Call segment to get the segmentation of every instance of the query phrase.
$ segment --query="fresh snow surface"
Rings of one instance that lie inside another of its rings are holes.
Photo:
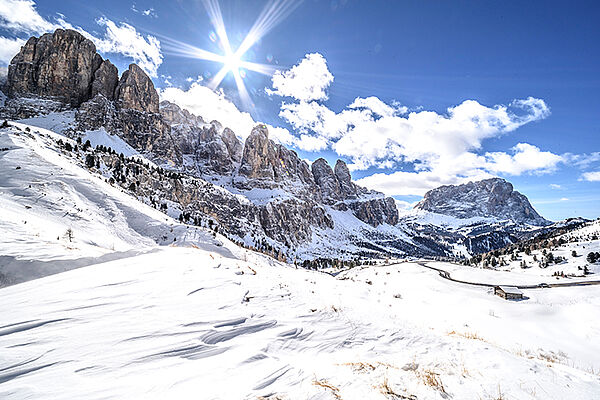
[[[422,399],[496,399],[500,394],[509,399],[596,399],[600,394],[599,358],[600,350],[600,291],[598,287],[548,289],[525,291],[530,300],[519,302],[506,301],[483,290],[441,280],[437,274],[414,264],[361,268],[334,277],[283,265],[249,252],[237,261],[205,250],[166,247],[153,252],[99,264],[2,289],[0,344],[4,350],[0,356],[0,397],[7,399],[37,398],[60,399],[140,398],[151,399],[178,398],[230,399],[282,398],[323,399],[391,399],[390,392]]]
[[[33,127],[46,129],[55,132],[62,133],[66,130],[73,127],[75,119],[75,110],[68,110],[70,111],[54,112],[48,114],[25,119],[20,120],[17,122],[30,126],[33,130]]]
[[[501,256],[502,264],[495,267],[481,268],[476,268],[460,266],[452,266],[448,270],[453,278],[470,281],[478,280],[480,282],[488,283],[492,282],[513,283],[521,285],[527,285],[543,283],[561,283],[578,282],[594,280],[600,280],[600,263],[590,264],[586,261],[586,257],[589,252],[600,252],[600,240],[590,240],[593,235],[600,237],[600,220],[595,220],[580,228],[558,237],[556,239],[564,238],[567,243],[562,245],[533,251],[528,255],[523,252],[518,252],[516,259],[512,261],[509,255]],[[562,261],[558,263],[551,263],[546,267],[540,267],[539,261],[544,259],[543,250],[552,253],[555,258],[561,257]],[[588,267],[589,275],[583,275],[584,267]],[[522,261],[526,261],[526,268],[521,267]],[[578,239],[572,242],[571,239]]]
[[[37,273],[50,270],[51,275],[0,289],[0,398],[5,399],[328,399],[600,399],[600,286],[523,290],[526,301],[506,301],[485,289],[443,280],[438,273],[414,263],[360,267],[333,276],[280,263],[197,229],[179,224],[78,166],[70,155],[52,147],[47,130],[38,135],[8,129],[0,132],[0,165],[0,268],[18,261],[17,271],[38,263]],[[75,234],[72,243],[60,236],[70,226]],[[73,267],[84,258],[86,267],[55,274]],[[448,263],[431,263],[442,269],[454,268]],[[477,270],[464,266],[466,273]]]
[[[74,163],[71,154],[52,147],[54,142],[48,138],[57,135],[45,129],[30,127],[32,131],[38,131],[41,135],[24,133],[25,125],[15,124],[23,129],[20,133],[13,128],[0,131],[0,149],[9,148],[0,152],[0,208],[2,212],[0,219],[0,282],[15,283],[109,259],[151,250],[158,244],[170,244],[177,240],[215,249],[222,244],[203,229],[180,224],[152,207],[145,205],[116,187],[110,186],[101,176],[95,176]],[[66,234],[69,228],[73,232],[71,241]],[[70,140],[61,136],[62,141]]]
[[[104,128],[85,132],[82,137],[82,142],[89,140],[93,148],[101,145],[112,148],[118,154],[122,153],[126,157],[137,155],[140,154],[117,135],[112,135],[106,132]]]

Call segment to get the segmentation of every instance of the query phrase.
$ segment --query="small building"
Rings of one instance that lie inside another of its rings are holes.
[[[512,286],[494,286],[494,294],[508,300],[518,300],[523,299],[523,292],[516,287]]]

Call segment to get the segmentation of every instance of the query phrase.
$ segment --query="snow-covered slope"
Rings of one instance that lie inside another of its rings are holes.
[[[180,224],[153,208],[145,205],[116,187],[106,183],[102,177],[92,174],[77,164],[78,160],[69,153],[56,148],[53,138],[58,135],[44,129],[13,123],[17,128],[0,129],[0,232],[0,283],[11,284],[98,262],[128,256],[134,253],[150,251],[158,244],[170,244],[177,240],[181,243],[201,245],[216,252],[221,243],[204,230]],[[62,136],[62,141],[70,141]]]
[[[293,267],[238,247],[199,228],[182,225],[79,166],[79,158],[54,147],[51,132],[35,128],[40,133],[29,133],[23,127],[0,130],[0,270],[13,285],[0,289],[0,399],[104,399],[111,398],[296,399],[596,399],[600,394],[600,321],[600,286],[525,290],[527,301],[507,302],[483,289],[442,280],[437,273],[414,263],[356,268],[334,276]],[[460,273],[467,274],[475,269],[461,266]],[[64,235],[69,227],[74,234],[71,241]]]
[[[496,255],[489,253],[473,259],[476,267],[484,269],[489,281],[508,280],[519,280],[522,284],[533,283],[558,283],[600,280],[600,263],[590,263],[587,259],[587,255],[591,252],[600,252],[600,220],[585,222],[578,222],[584,226],[570,230],[566,233],[548,238],[535,238],[499,251]],[[472,277],[481,272],[471,272],[467,274]]]
[[[541,399],[596,399],[600,393],[600,379],[598,375],[600,290],[596,287],[527,291],[527,302],[507,302],[482,290],[441,280],[434,272],[412,264],[355,269],[335,277],[282,265],[250,252],[239,260],[223,257],[207,250],[165,247],[150,254],[132,256],[1,289],[2,300],[0,335],[0,397],[7,399],[195,398],[212,399],[300,398],[305,399],[449,399]]]

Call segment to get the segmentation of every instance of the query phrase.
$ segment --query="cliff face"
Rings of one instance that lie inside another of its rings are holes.
[[[476,182],[470,182],[466,184],[442,186],[426,193],[423,200],[417,204],[415,208],[459,218],[486,217],[496,218],[500,220],[510,220],[516,223],[542,226],[551,223],[539,215],[531,205],[526,197],[513,189],[512,184],[503,179],[493,178]]]
[[[75,107],[92,97],[92,86],[96,72],[103,62],[102,57],[96,53],[95,45],[76,31],[58,29],[52,34],[44,34],[39,38],[31,37],[9,64],[6,90],[8,96],[27,95],[35,95],[55,99]]]

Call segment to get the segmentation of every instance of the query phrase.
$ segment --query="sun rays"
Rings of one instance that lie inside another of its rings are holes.
[[[252,47],[259,40],[287,17],[302,2],[291,0],[270,0],[262,11],[237,49],[233,49],[229,40],[218,0],[204,0],[202,1],[214,29],[214,34],[211,34],[211,40],[218,41],[223,54],[219,54],[196,47],[170,38],[163,39],[163,43],[170,53],[180,56],[221,63],[222,67],[207,83],[208,87],[215,90],[230,72],[233,77],[243,106],[247,109],[253,109],[254,106],[244,81],[246,70],[270,76],[277,70],[273,65],[257,63],[244,60],[244,56]]]

